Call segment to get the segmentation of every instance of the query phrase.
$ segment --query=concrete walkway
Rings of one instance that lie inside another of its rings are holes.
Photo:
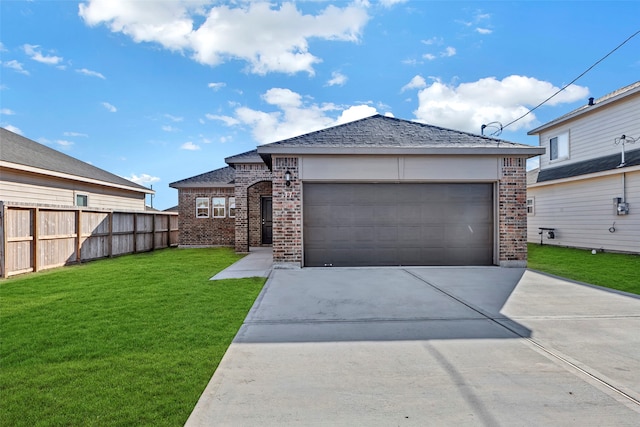
[[[215,280],[252,277],[268,277],[271,272],[273,262],[272,251],[272,247],[251,247],[249,254],[219,273],[209,280]]]
[[[191,415],[186,426],[425,426],[640,426],[640,301],[639,297],[565,281],[522,269],[425,267],[421,268],[383,268],[274,270]]]

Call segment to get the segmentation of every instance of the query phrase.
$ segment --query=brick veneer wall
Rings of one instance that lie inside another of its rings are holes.
[[[526,267],[527,257],[527,223],[526,200],[526,160],[522,158],[502,158],[502,171],[499,183],[499,205],[498,209],[499,217],[499,262],[501,266]]]
[[[249,214],[248,203],[249,188],[255,184],[264,181],[271,181],[273,176],[265,164],[249,163],[245,164],[235,164],[235,184],[236,206],[235,233],[235,248],[236,252],[244,253],[249,252],[249,222]]]
[[[227,198],[226,206],[228,211],[228,198],[234,196],[234,188],[183,188],[179,190],[179,216],[178,220],[180,232],[179,235],[179,245],[186,246],[233,246],[235,238],[235,219],[227,216],[224,218],[212,218],[212,197],[223,197]],[[196,206],[195,202],[197,197],[205,197],[210,199],[210,213],[209,218],[195,218]]]
[[[273,156],[273,257],[274,263],[302,265],[302,217],[301,182],[299,178],[298,157],[279,157]],[[291,186],[286,187],[284,176],[287,170],[292,174]]]
[[[249,226],[249,243],[250,247],[255,247],[262,246],[262,222],[261,199],[265,196],[272,196],[272,185],[270,181],[262,181],[248,188],[248,204]]]

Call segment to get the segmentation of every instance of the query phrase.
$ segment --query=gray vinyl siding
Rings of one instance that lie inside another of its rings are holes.
[[[115,188],[50,177],[46,178],[31,174],[25,174],[7,170],[3,170],[0,182],[0,201],[7,202],[62,206],[75,206],[75,194],[83,194],[88,196],[88,207],[113,210],[138,211],[145,211],[145,194],[137,192],[123,190]]]
[[[540,134],[540,146],[545,147],[548,151],[541,156],[540,165],[541,169],[587,160],[612,154],[620,153],[621,147],[615,144],[615,139],[623,134],[635,138],[640,137],[640,93],[638,93],[596,110],[592,113],[585,113],[575,119],[546,130]],[[559,134],[569,131],[569,146],[570,154],[569,159],[549,162],[549,140]],[[640,143],[628,145],[627,149],[637,149]]]
[[[622,174],[549,185],[529,187],[527,198],[535,198],[535,213],[528,216],[528,242],[540,243],[539,227],[556,228],[556,238],[552,240],[544,239],[544,244],[640,253],[640,171],[625,173],[626,189],[626,199],[630,207],[630,214],[622,216],[616,215],[613,203],[613,197],[622,197]],[[614,225],[616,231],[612,234],[608,229]]]

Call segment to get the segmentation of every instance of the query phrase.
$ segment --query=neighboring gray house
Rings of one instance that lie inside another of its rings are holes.
[[[31,140],[8,130],[0,127],[0,202],[20,204],[30,204],[67,207],[82,207],[130,211],[144,211],[146,194],[154,194],[154,191]]]
[[[596,99],[591,98],[589,103],[559,118],[530,131],[529,135],[539,135],[539,146],[546,148],[546,155],[540,157],[540,168],[528,173],[528,241],[553,245],[602,250],[640,253],[640,81]]]
[[[364,119],[261,146],[255,150],[225,159],[230,166],[170,184],[179,190],[181,245],[233,244],[238,252],[248,252],[251,246],[272,244],[275,264],[299,266],[444,265],[481,265],[526,266],[526,159],[544,152],[539,148],[403,120],[377,115]]]

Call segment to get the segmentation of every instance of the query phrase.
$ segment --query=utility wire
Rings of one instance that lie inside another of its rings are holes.
[[[502,129],[506,128],[511,125],[522,119],[531,113],[538,108],[546,103],[575,82],[604,60],[637,35],[640,34],[640,30],[639,30],[633,34],[604,56],[592,65],[569,83],[564,86],[552,95],[547,98],[539,104],[530,110],[526,113],[503,126],[502,125]]]

